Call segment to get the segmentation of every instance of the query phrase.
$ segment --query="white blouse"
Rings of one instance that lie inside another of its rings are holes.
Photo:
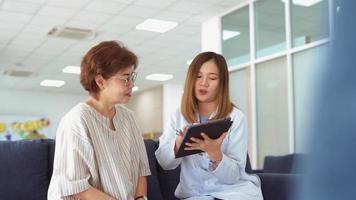
[[[132,112],[122,106],[116,106],[116,113],[113,119],[115,131],[109,128],[110,120],[99,113],[93,108],[85,103],[81,103],[76,106],[63,117],[57,130],[53,172],[48,191],[48,200],[55,200],[63,199],[68,200],[74,199],[71,195],[85,191],[91,186],[96,188],[119,200],[129,200],[134,199],[139,176],[147,176],[151,174],[149,167],[146,151],[141,133]]]

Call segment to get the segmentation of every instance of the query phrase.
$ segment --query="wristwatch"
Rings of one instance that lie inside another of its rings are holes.
[[[148,200],[148,198],[144,195],[140,196],[139,196],[134,199],[136,200]]]

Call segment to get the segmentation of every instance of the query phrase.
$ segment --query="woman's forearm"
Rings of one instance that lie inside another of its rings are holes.
[[[145,176],[140,176],[142,177],[139,177],[138,183],[136,191],[135,197],[142,196],[147,196],[147,181]]]
[[[116,199],[107,194],[93,187],[90,187],[90,188],[82,192],[78,193],[72,196],[74,197],[81,200],[114,200]]]

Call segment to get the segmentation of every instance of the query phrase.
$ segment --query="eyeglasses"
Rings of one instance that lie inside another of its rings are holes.
[[[137,77],[138,72],[132,72],[131,75],[117,76],[113,76],[114,78],[119,79],[125,81],[125,86],[128,86],[131,80],[132,84],[133,82],[134,84]]]

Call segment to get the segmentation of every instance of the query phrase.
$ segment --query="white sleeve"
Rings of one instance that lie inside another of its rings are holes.
[[[241,119],[234,119],[240,122],[235,122],[228,134],[228,146],[225,152],[223,152],[223,157],[221,161],[215,170],[210,171],[223,182],[230,184],[234,183],[241,178],[242,173],[245,171],[246,162],[247,154],[247,142],[248,138],[247,131],[247,122],[245,116],[242,116]]]
[[[181,128],[176,124],[177,120],[180,116],[179,109],[171,114],[170,118],[168,123],[169,123],[167,128],[159,139],[159,146],[155,153],[158,162],[164,170],[169,170],[177,168],[180,164],[182,160],[182,158],[175,158],[174,149],[176,137],[175,130]]]
[[[60,193],[62,197],[63,197],[79,193],[89,189],[90,186],[89,181],[97,172],[95,165],[94,155],[94,151],[92,146],[90,142],[86,136],[87,129],[86,129],[83,121],[77,120],[67,120],[62,121],[58,129],[56,140],[56,151],[54,170],[58,178],[58,184],[60,188]]]

